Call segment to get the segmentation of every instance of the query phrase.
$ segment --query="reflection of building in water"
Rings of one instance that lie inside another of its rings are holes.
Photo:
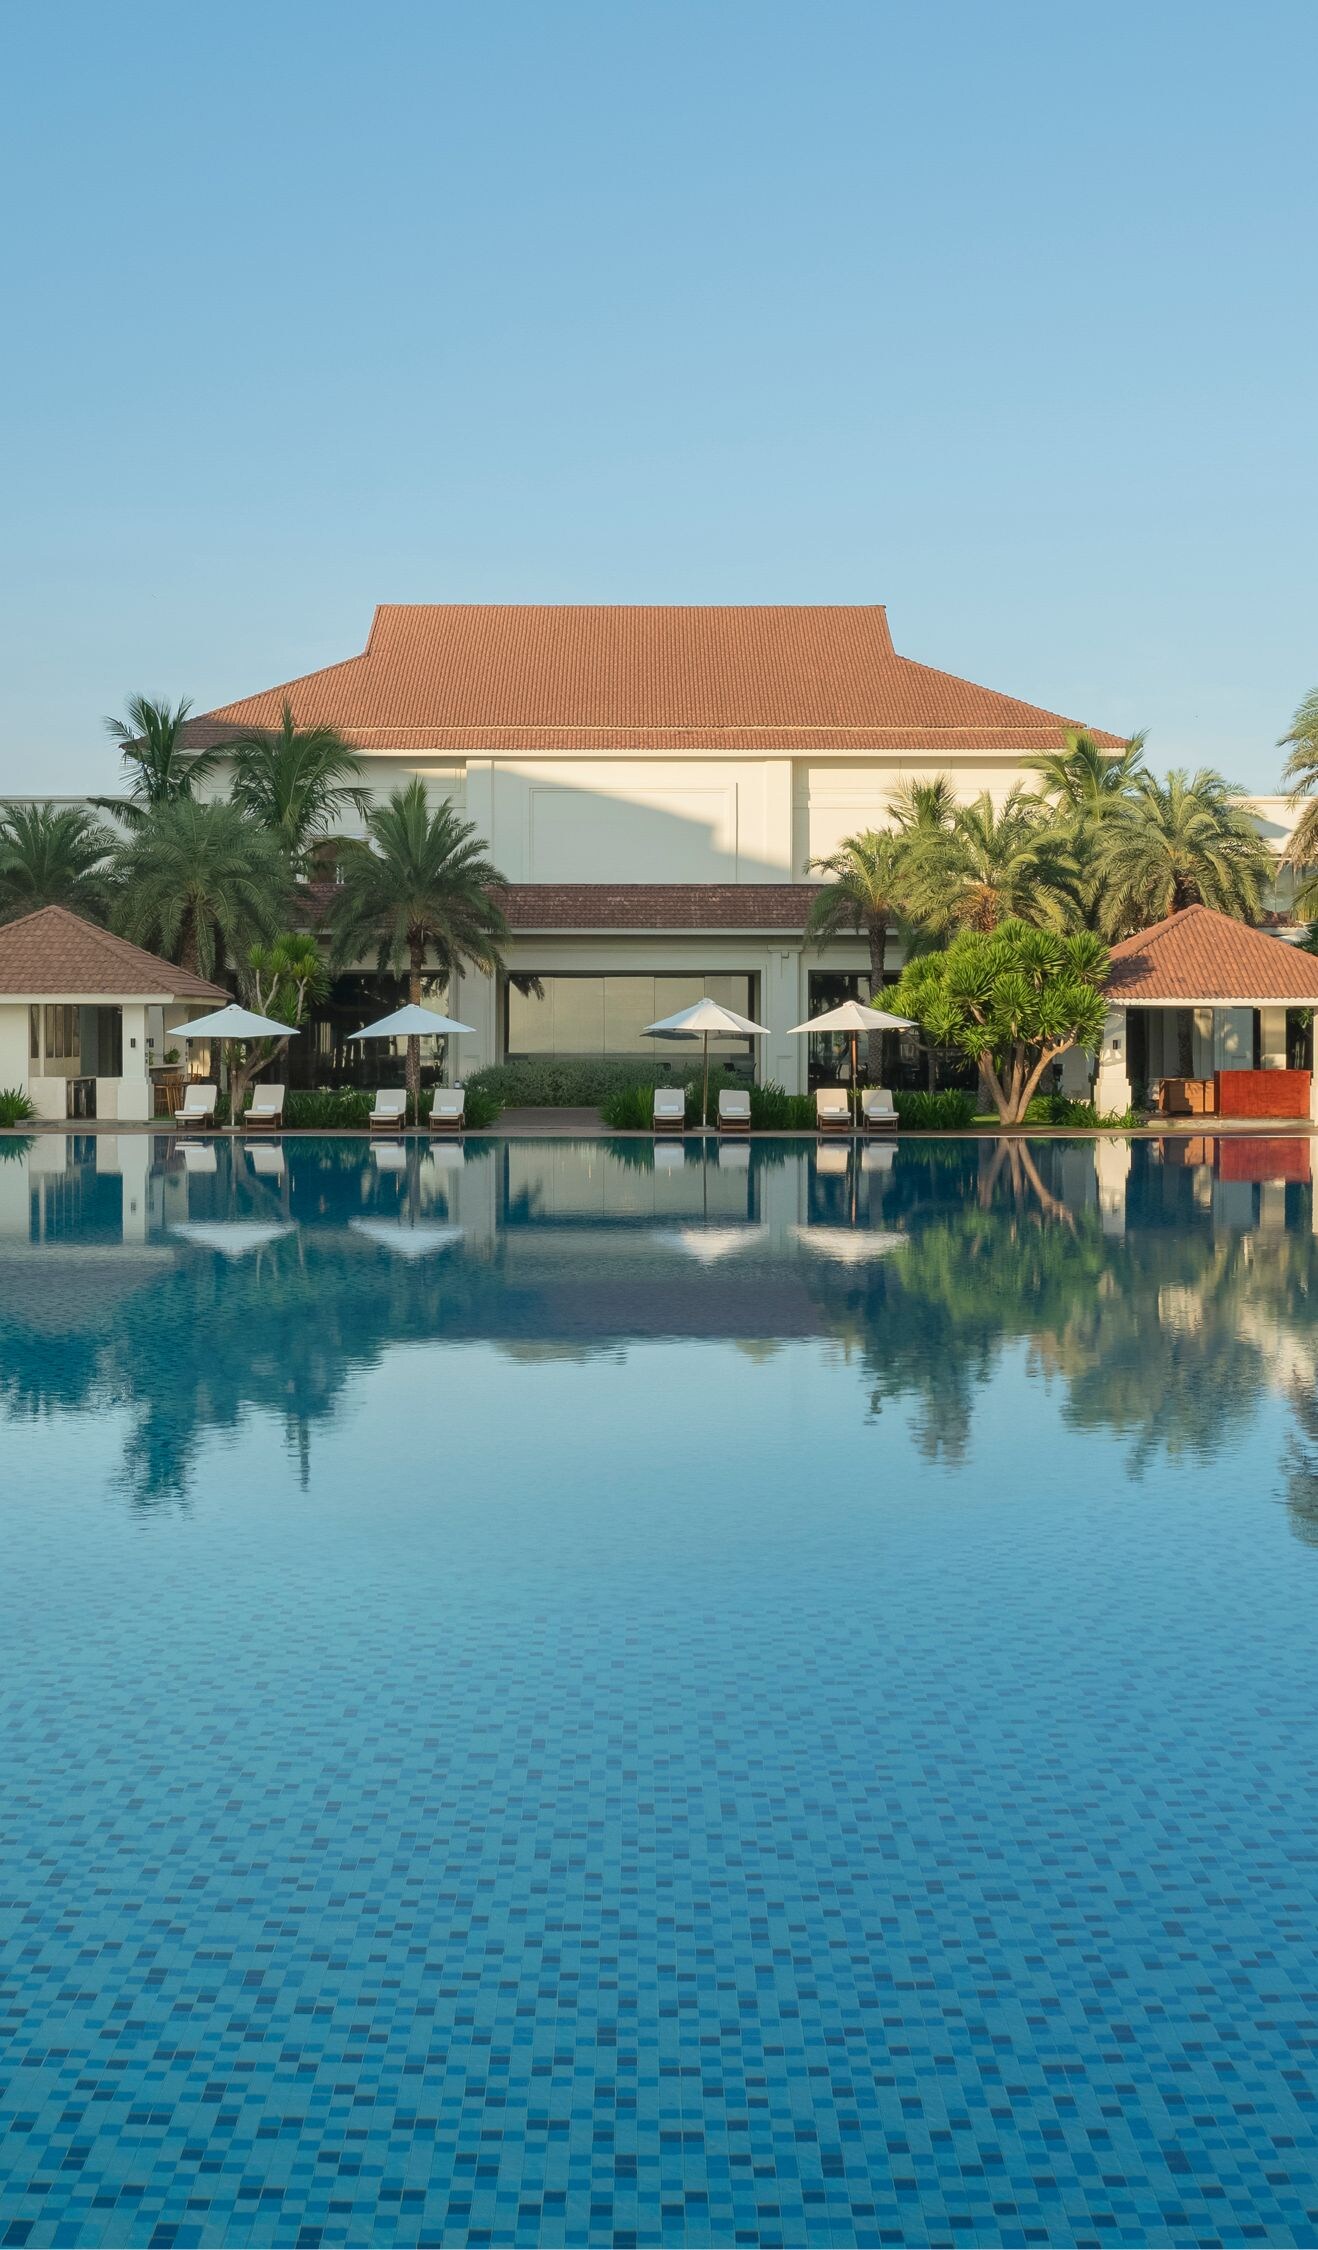
[[[1307,1139],[907,1140],[881,1146],[757,1142],[730,1151],[679,1144],[666,1162],[649,1141],[404,1143],[368,1148],[341,1140],[175,1144],[163,1137],[54,1135],[0,1146],[0,1397],[14,1410],[113,1402],[130,1416],[129,1483],[142,1498],[183,1490],[198,1442],[256,1408],[274,1417],[307,1474],[313,1426],[335,1414],[351,1378],[401,1344],[435,1353],[482,1344],[519,1357],[610,1355],[653,1340],[700,1339],[766,1351],[794,1341],[822,1343],[855,1369],[868,1407],[905,1400],[928,1447],[949,1462],[966,1456],[976,1400],[1002,1353],[1020,1346],[1063,1383],[1068,1417],[1130,1438],[1140,1460],[1163,1446],[1207,1457],[1251,1400],[1279,1387],[1296,1396],[1314,1374],[1318,1274]],[[418,1414],[452,1388],[415,1361]]]

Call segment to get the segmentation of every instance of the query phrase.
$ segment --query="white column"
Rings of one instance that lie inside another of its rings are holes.
[[[1111,1008],[1108,1013],[1100,1047],[1094,1097],[1099,1114],[1122,1113],[1131,1106],[1131,1090],[1127,1067],[1127,1021],[1125,1008]]]
[[[793,880],[793,766],[790,760],[766,760],[764,767],[764,856],[766,864],[763,877],[741,865],[739,817],[738,880]]]
[[[1253,1036],[1253,1010],[1239,1008],[1225,1008],[1215,1011],[1214,1067],[1219,1070],[1248,1069],[1252,1067]]]
[[[147,1009],[144,1004],[125,1004],[122,1009],[122,1075],[118,1082],[116,1115],[119,1121],[149,1122],[152,1112],[152,1089],[147,1070],[146,1023]]]
[[[479,1070],[489,1066],[498,1059],[497,1028],[498,981],[477,969],[468,967],[450,980],[446,1009],[458,1020],[473,1025],[472,1032],[450,1042],[447,1072],[448,1081],[466,1083]]]
[[[790,1037],[790,1026],[803,1019],[800,1007],[800,971],[801,949],[799,945],[773,947],[768,953],[762,979],[761,1018],[771,1033],[767,1040],[758,1041],[760,1078],[778,1083],[789,1093],[804,1090],[807,1043],[804,1037]]]
[[[478,834],[484,841],[491,859],[499,866],[495,834],[494,789],[494,766],[490,759],[469,758],[467,762],[465,815],[474,824]],[[511,876],[511,871],[504,867],[503,872]]]

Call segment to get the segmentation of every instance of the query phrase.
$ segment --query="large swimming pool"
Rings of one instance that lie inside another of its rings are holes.
[[[0,1141],[0,1423],[4,1737],[0,1827],[0,2242],[8,2244],[1147,2244],[1317,2241],[1318,1248],[1307,1140],[727,1147],[477,1140],[433,1152],[315,1139],[250,1150],[106,1136]]]

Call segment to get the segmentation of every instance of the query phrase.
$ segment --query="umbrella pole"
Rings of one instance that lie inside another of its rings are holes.
[[[853,1031],[851,1035],[852,1087],[853,1133],[858,1130],[859,1116],[858,1059],[858,1035]]]
[[[708,1072],[709,1054],[708,1041],[709,1035],[707,1031],[703,1036],[704,1061],[703,1066],[702,1109],[702,1137],[707,1131],[708,1083]]]

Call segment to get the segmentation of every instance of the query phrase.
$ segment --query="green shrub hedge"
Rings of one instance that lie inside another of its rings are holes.
[[[652,1062],[649,1058],[532,1058],[490,1066],[474,1073],[467,1087],[486,1090],[503,1106],[599,1108],[610,1096],[636,1086],[681,1085],[700,1077],[700,1047],[686,1041],[672,1043],[668,1052]]]
[[[1072,1099],[1056,1093],[1035,1096],[1027,1109],[1025,1121],[1027,1125],[1067,1126],[1081,1129],[1099,1127],[1130,1129],[1139,1122],[1138,1112],[1133,1108],[1121,1113],[1098,1113],[1092,1101]]]
[[[900,1124],[911,1129],[952,1131],[963,1130],[971,1125],[976,1115],[976,1101],[969,1092],[955,1089],[938,1091],[898,1091],[893,1096]]]
[[[803,1131],[813,1129],[815,1122],[814,1096],[789,1094],[774,1082],[747,1087],[746,1081],[724,1073],[710,1071],[708,1119],[711,1125],[716,1124],[719,1093],[724,1088],[749,1092],[752,1129],[759,1131]],[[654,1082],[625,1085],[605,1097],[599,1105],[605,1122],[615,1131],[652,1129]],[[702,1099],[700,1075],[685,1080],[679,1073],[658,1082],[684,1085],[687,1127],[699,1125]]]
[[[375,1098],[372,1090],[353,1088],[329,1089],[289,1089],[286,1095],[283,1122],[289,1130],[325,1131],[366,1130]],[[466,1122],[468,1129],[486,1130],[497,1120],[501,1105],[484,1088],[466,1088]],[[428,1118],[431,1102],[430,1091],[422,1089],[422,1115]]]
[[[0,1089],[0,1127],[11,1128],[27,1122],[35,1116],[35,1107],[25,1092],[18,1088]]]

